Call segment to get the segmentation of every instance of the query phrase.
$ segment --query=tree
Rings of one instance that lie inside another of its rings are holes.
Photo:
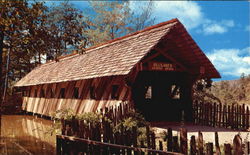
[[[21,24],[20,23],[24,20],[26,19],[23,13],[24,11],[22,10],[26,10],[27,3],[23,1],[18,1],[12,2],[14,1],[9,1],[1,0],[0,3],[0,17],[0,43],[0,94],[1,98],[0,100],[0,104],[2,103],[2,99],[3,81],[3,62],[4,48],[9,48],[9,41],[10,43],[9,36],[12,35],[16,35],[15,31],[16,32],[20,32],[22,28]]]
[[[238,97],[238,101],[239,99],[240,101],[245,99],[246,97],[246,88],[245,87],[247,83],[247,79],[244,73],[242,73],[239,80],[239,88],[237,92]]]
[[[15,81],[21,78],[33,68],[36,66],[36,61],[31,62],[38,56],[41,63],[40,54],[45,51],[46,43],[46,37],[43,37],[46,29],[43,26],[43,24],[46,19],[45,13],[47,8],[42,4],[44,3],[37,2],[29,4],[25,1],[1,1],[0,5],[1,9],[1,14],[0,27],[1,31],[0,38],[1,45],[0,49],[1,59],[0,63],[1,75],[1,88],[3,88],[3,73],[5,76],[5,81],[12,80],[10,81]]]
[[[126,34],[132,31],[130,26],[128,24],[129,20],[130,22],[131,12],[129,6],[129,2],[125,2],[109,1],[107,2],[103,1],[99,2],[95,1],[89,1],[91,8],[88,12],[88,17],[87,17],[90,22],[90,29],[88,29],[86,33],[90,39],[89,42],[92,45],[107,41],[107,40],[111,40],[118,37]]]
[[[212,81],[209,79],[202,79],[197,81],[196,82],[193,87],[193,93],[194,91],[193,98],[194,100],[201,101],[205,103],[205,102],[209,102],[211,103],[215,102],[222,103],[220,99],[215,95],[212,93],[211,89],[217,86],[212,85]]]
[[[71,4],[67,2],[63,2],[58,5],[54,6],[49,9],[46,27],[49,32],[51,45],[47,50],[49,50],[48,54],[50,54],[50,56],[55,57],[59,55],[70,53],[72,49],[76,49],[80,46],[82,41],[87,39],[85,35],[84,34],[84,30],[88,27],[87,23],[83,20],[83,14]]]
[[[1,31],[0,36],[0,47],[1,60],[0,58],[1,65],[0,69],[1,77],[0,88],[2,88],[4,76],[1,74],[8,75],[5,81],[9,81],[11,86],[16,81],[24,76],[36,66],[46,61],[46,55],[52,59],[66,51],[66,49],[73,48],[73,49],[80,45],[81,40],[84,39],[83,31],[86,26],[82,19],[82,14],[72,6],[65,3],[52,7],[56,9],[49,9],[41,2],[34,2],[29,4],[25,1],[11,1],[3,2],[4,3],[0,3],[1,8],[1,14],[0,27]],[[10,53],[9,65],[8,69],[6,68],[7,64],[7,52]],[[60,19],[56,19],[56,17],[60,17]]]
[[[152,17],[152,16],[154,9],[154,1],[150,0],[151,1],[135,2],[129,2],[131,3],[135,3],[136,6],[136,3],[140,3],[140,5],[137,5],[135,9],[136,10],[139,12],[134,12],[133,15],[134,16],[132,20],[133,26],[134,31],[138,31],[144,29],[145,27],[153,25],[155,21],[155,17]]]
[[[120,37],[132,32],[140,30],[150,25],[154,24],[154,19],[151,18],[152,14],[153,6],[153,2],[147,3],[139,8],[142,11],[136,12],[139,10],[131,10],[131,3],[133,2],[127,1],[107,1],[109,2],[101,1],[103,2],[97,1],[91,1],[90,3],[91,9],[86,12],[90,27],[86,32],[89,39],[89,46],[93,45]]]

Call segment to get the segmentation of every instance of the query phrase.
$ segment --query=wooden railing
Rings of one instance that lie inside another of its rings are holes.
[[[248,130],[250,126],[250,114],[249,107],[243,104],[244,105],[230,105],[214,103],[204,103],[195,101],[193,105],[194,123],[200,125],[210,126],[217,127],[223,127],[227,128],[244,130]]]

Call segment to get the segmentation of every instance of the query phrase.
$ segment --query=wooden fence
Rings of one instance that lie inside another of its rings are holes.
[[[249,107],[243,104],[244,105],[230,105],[214,103],[204,103],[195,101],[193,105],[194,113],[194,123],[196,124],[209,126],[218,127],[223,127],[227,128],[245,130],[249,129],[250,125],[250,114]]]
[[[61,135],[57,135],[57,155],[68,154],[76,154],[83,153],[97,155],[107,155],[112,154],[121,155],[128,155],[135,154],[133,155],[149,154],[153,155],[160,154],[179,155],[184,154],[197,155],[212,155],[215,153],[218,155],[222,154],[229,155],[250,155],[250,142],[243,142],[241,136],[236,134],[231,145],[229,142],[222,145],[219,144],[219,139],[218,134],[219,133],[215,132],[215,139],[214,143],[204,143],[203,135],[200,131],[197,138],[192,135],[188,144],[187,129],[180,129],[180,133],[179,136],[173,136],[171,127],[168,130],[166,141],[166,145],[163,145],[163,141],[159,140],[156,146],[156,138],[154,134],[147,134],[147,138],[146,143],[150,144],[145,146],[143,141],[138,145],[136,141],[137,137],[136,132],[132,132],[132,136],[131,134],[124,133],[124,135],[114,135],[113,141],[108,141],[104,142],[99,133],[97,138],[95,134],[90,134],[97,130],[95,130],[89,134],[94,137],[83,138],[79,138],[72,136]]]
[[[219,144],[218,132],[215,132],[215,139],[214,143],[204,143],[203,137],[201,132],[198,133],[198,137],[192,136],[188,142],[187,129],[180,129],[179,136],[173,136],[172,130],[170,127],[167,131],[166,138],[166,142],[152,131],[147,124],[144,128],[146,132],[144,139],[140,139],[138,133],[138,129],[135,125],[132,130],[128,130],[123,127],[118,131],[114,131],[114,126],[118,124],[120,120],[129,117],[129,113],[134,109],[127,104],[122,104],[118,107],[102,110],[100,112],[103,117],[98,122],[86,123],[86,120],[79,120],[74,117],[70,120],[61,120],[62,124],[62,135],[57,135],[57,154],[99,154],[107,155],[110,154],[125,154],[129,155],[134,154],[170,154],[174,155],[183,154],[189,154],[193,155],[197,154],[202,155],[202,154],[211,155],[215,153],[219,154],[223,153],[226,155],[236,154],[242,155],[245,153],[246,155],[250,154],[250,143],[244,140],[244,145],[240,136],[236,135],[232,143],[223,144]],[[113,121],[108,121],[105,117],[109,119]]]
[[[90,122],[86,123],[86,120],[79,120],[74,117],[70,120],[61,119],[62,127],[62,135],[57,135],[57,154],[77,154],[81,153],[94,154],[102,154],[106,155],[111,154],[128,154],[126,155],[135,154],[145,154],[146,152],[149,154],[167,154],[176,155],[181,154],[168,151],[163,151],[163,143],[161,140],[156,146],[156,138],[155,133],[151,131],[149,125],[145,126],[146,136],[146,140],[139,140],[138,129],[135,125],[132,129],[126,129],[122,125],[118,132],[113,129],[123,119],[129,117],[129,113],[134,112],[134,110],[130,104],[124,103],[117,107],[106,108],[106,109],[100,111],[101,116],[102,119],[96,122]],[[109,120],[105,119],[108,118]]]

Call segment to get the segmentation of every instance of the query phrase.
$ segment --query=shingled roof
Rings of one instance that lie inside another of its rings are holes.
[[[182,29],[180,32],[191,38],[187,32],[182,24],[176,19],[174,19],[169,21],[152,26],[145,29],[123,37],[115,39],[97,46],[92,47],[86,50],[86,54],[77,54],[65,57],[60,59],[59,62],[54,61],[43,64],[39,66],[34,69],[23,78],[15,84],[16,87],[25,86],[53,83],[86,79],[108,76],[123,75],[129,74],[133,67],[149,53],[153,47],[159,43],[161,39],[166,37],[170,32],[179,27]],[[188,39],[192,41],[189,41],[190,47],[193,52],[189,54],[199,60],[199,56],[201,57],[199,61],[202,60],[205,62],[205,67],[207,71],[207,76],[211,78],[219,78],[220,76],[218,72],[200,49],[195,43],[192,39]],[[183,37],[181,36],[173,36],[176,37]]]

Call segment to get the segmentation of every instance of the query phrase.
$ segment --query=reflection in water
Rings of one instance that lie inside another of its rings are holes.
[[[40,118],[36,118],[35,116],[20,115],[4,115],[2,116],[2,120],[1,133],[2,131],[0,146],[0,154],[27,154],[46,155],[55,154],[55,134],[51,134],[47,132],[51,129],[52,125],[53,127],[53,122],[49,120],[45,120]]]

